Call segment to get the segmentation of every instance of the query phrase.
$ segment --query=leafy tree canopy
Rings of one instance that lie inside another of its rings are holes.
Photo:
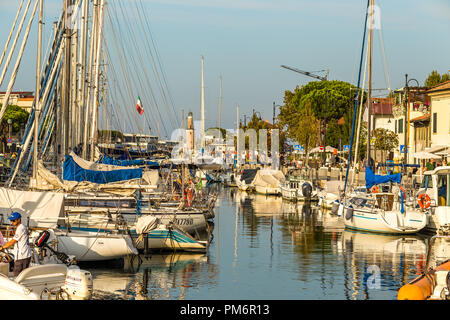
[[[321,131],[325,131],[325,136],[326,144],[335,147],[339,147],[339,142],[342,145],[349,144],[356,91],[356,87],[347,82],[339,81],[313,81],[301,87],[296,87],[293,92],[289,91],[285,91],[284,106],[280,107],[280,112],[278,118],[282,128],[286,131],[288,137],[307,147],[311,146],[314,147],[318,140],[319,134],[318,126],[321,121]],[[365,99],[366,95],[359,94]],[[343,121],[338,122],[341,117]],[[322,126],[325,124],[326,129]]]
[[[433,70],[428,76],[426,80],[425,81],[425,86],[428,88],[435,86],[439,84],[447,81],[450,80],[450,73],[446,73],[442,74],[442,75],[437,72],[437,70]]]
[[[13,133],[15,133],[19,131],[22,124],[26,124],[28,120],[29,114],[29,112],[28,112],[22,108],[16,105],[8,105],[5,112],[4,116],[2,120],[2,126],[7,129],[7,123],[8,119],[12,119],[12,129]],[[1,108],[1,103],[0,106]]]
[[[344,115],[350,106],[353,106],[354,96],[356,93],[356,87],[347,82],[334,80],[335,81],[312,81],[300,88],[297,86],[293,92],[285,91],[285,104],[289,104],[300,111],[305,108],[306,104],[309,103],[314,116],[318,119],[327,121],[333,119],[339,119]]]
[[[373,135],[375,138],[375,145],[374,145],[376,149],[390,152],[391,151],[398,147],[399,143],[398,135],[393,132],[393,131],[383,128],[377,128],[376,130],[375,128]]]

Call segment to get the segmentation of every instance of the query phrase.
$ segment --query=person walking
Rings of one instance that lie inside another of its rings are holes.
[[[29,267],[31,260],[31,248],[29,242],[28,230],[26,226],[22,224],[21,219],[21,215],[17,212],[13,212],[8,218],[11,222],[12,225],[16,228],[15,233],[13,238],[5,244],[0,247],[0,252],[14,245],[14,264],[13,273],[16,278],[20,273],[20,272]]]

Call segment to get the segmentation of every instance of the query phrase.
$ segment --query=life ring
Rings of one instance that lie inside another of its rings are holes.
[[[192,201],[193,197],[192,190],[190,188],[186,188],[184,194],[184,198],[185,202],[188,207],[191,206]]]
[[[428,194],[424,193],[423,193],[418,196],[418,202],[419,206],[423,209],[425,209],[429,208],[431,204],[431,200]],[[426,199],[423,199],[424,198]]]
[[[378,186],[374,186],[370,189],[372,193],[379,193],[380,191],[379,187]]]

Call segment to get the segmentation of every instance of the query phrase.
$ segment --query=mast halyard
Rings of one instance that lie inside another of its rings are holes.
[[[37,178],[38,162],[38,146],[39,132],[38,128],[40,112],[41,107],[40,104],[40,80],[41,60],[42,38],[43,14],[44,0],[40,0],[39,9],[39,14],[38,37],[37,53],[36,72],[36,78],[35,101],[35,109],[34,126],[34,130],[33,167],[33,178],[35,182]]]
[[[204,58],[202,55],[201,64],[201,147],[204,148],[204,143],[205,125],[205,97],[204,78]]]

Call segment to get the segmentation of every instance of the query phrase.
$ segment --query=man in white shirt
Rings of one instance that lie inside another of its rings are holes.
[[[14,246],[14,267],[13,272],[15,277],[19,275],[21,271],[29,267],[31,260],[31,249],[29,243],[28,230],[25,225],[21,224],[21,215],[17,212],[13,212],[8,218],[13,226],[16,227],[15,235],[9,242],[2,246],[0,246],[0,250],[2,250]]]

